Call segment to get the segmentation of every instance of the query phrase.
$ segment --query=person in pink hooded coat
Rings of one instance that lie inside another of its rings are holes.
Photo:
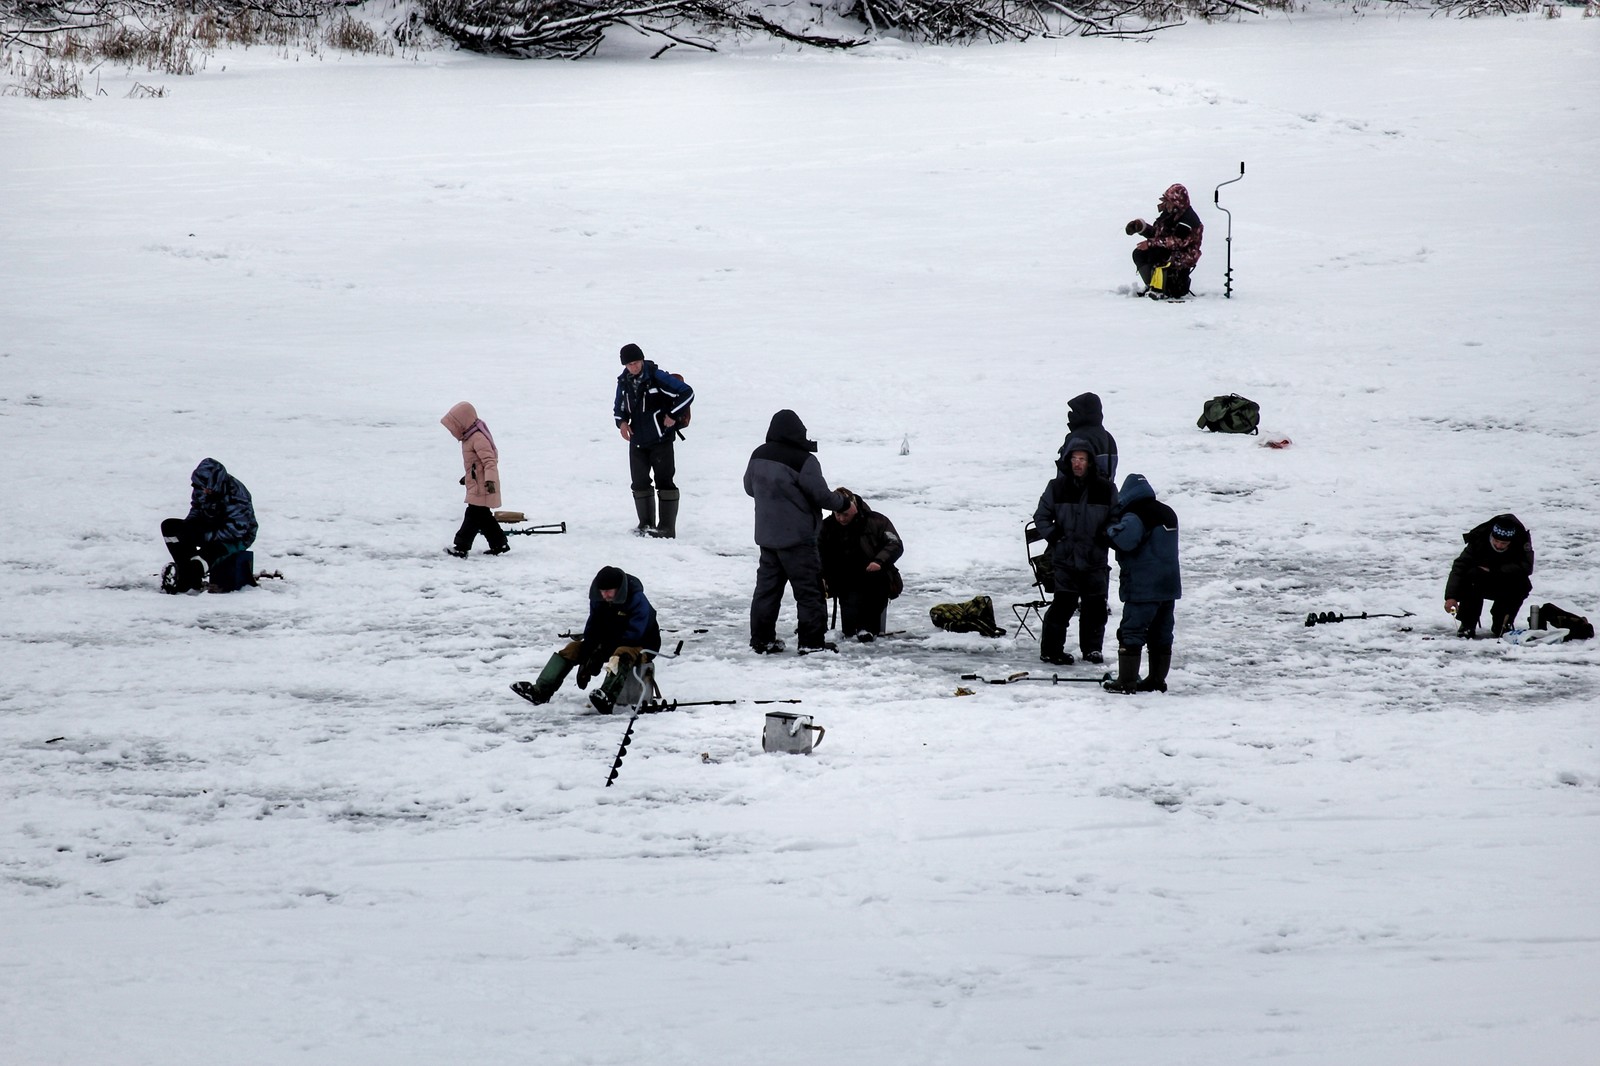
[[[455,405],[439,420],[462,445],[464,473],[461,483],[466,486],[466,512],[462,525],[455,536],[453,545],[444,551],[459,558],[468,555],[478,533],[482,533],[488,544],[487,555],[498,555],[509,551],[509,540],[491,510],[501,504],[497,448],[487,425],[479,418],[473,404],[463,401]]]

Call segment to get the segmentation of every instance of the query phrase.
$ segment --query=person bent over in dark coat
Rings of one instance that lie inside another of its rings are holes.
[[[839,600],[841,633],[855,636],[862,643],[871,643],[880,632],[880,624],[889,600],[898,597],[903,590],[903,581],[894,563],[903,554],[903,543],[889,517],[871,509],[867,502],[844,487],[834,491],[850,503],[846,509],[834,512],[832,520],[823,522],[818,541],[826,594]]]
[[[1099,475],[1094,462],[1094,445],[1087,437],[1074,436],[1065,444],[1066,470],[1047,485],[1034,514],[1034,525],[1049,544],[1055,595],[1043,618],[1039,658],[1048,664],[1069,665],[1075,660],[1065,649],[1066,629],[1075,611],[1080,609],[1079,648],[1086,662],[1103,663],[1103,641],[1108,614],[1109,567],[1106,543],[1099,537],[1118,498],[1114,484]]]
[[[1499,637],[1511,628],[1518,611],[1530,592],[1535,560],[1530,533],[1514,514],[1505,513],[1481,524],[1461,536],[1466,546],[1453,563],[1446,584],[1444,608],[1459,621],[1458,636],[1474,639],[1485,599],[1491,601],[1492,636]]]
[[[1153,297],[1181,298],[1190,292],[1190,276],[1202,253],[1203,225],[1192,206],[1186,188],[1181,184],[1172,184],[1162,195],[1158,203],[1158,217],[1152,224],[1136,218],[1125,226],[1125,234],[1144,237],[1132,254],[1134,264],[1147,288],[1145,293]]]
[[[760,548],[760,560],[751,606],[750,639],[753,650],[764,654],[784,651],[784,643],[776,638],[776,625],[786,584],[792,586],[797,607],[799,653],[837,649],[825,641],[827,618],[818,542],[823,509],[838,511],[848,509],[848,500],[829,489],[815,454],[817,443],[806,438],[806,427],[795,412],[785,409],[772,416],[765,443],[752,453],[743,479],[744,489],[755,501],[754,539]]]
[[[1157,500],[1155,491],[1141,474],[1130,474],[1125,480],[1104,537],[1115,550],[1119,566],[1119,596],[1124,606],[1118,632],[1118,678],[1106,682],[1106,690],[1125,693],[1165,690],[1174,641],[1174,604],[1181,595],[1178,519],[1171,508]],[[1150,674],[1142,682],[1138,676],[1143,645],[1150,647]]]
[[[605,683],[589,698],[599,711],[609,714],[628,671],[645,659],[645,653],[660,651],[661,637],[656,611],[646,596],[640,580],[616,567],[607,566],[598,571],[589,588],[589,613],[581,639],[572,641],[552,655],[535,683],[519,682],[510,686],[517,694],[536,704],[546,703],[576,666],[578,687],[586,688],[593,677],[609,669]]]
[[[209,569],[227,557],[249,549],[256,539],[258,525],[249,491],[215,459],[207,457],[198,464],[191,476],[191,506],[186,517],[165,519],[160,528],[173,562],[163,580],[163,590],[173,593],[202,590],[206,587]]]

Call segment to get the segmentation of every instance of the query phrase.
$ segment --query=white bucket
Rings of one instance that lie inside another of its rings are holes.
[[[766,713],[762,742],[762,751],[770,753],[774,752],[808,754],[820,743],[826,731],[824,727],[813,723],[811,716],[791,712],[775,711]]]

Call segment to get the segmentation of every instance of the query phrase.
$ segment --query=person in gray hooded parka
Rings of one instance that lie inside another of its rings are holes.
[[[823,510],[843,511],[850,502],[830,489],[815,454],[817,443],[806,438],[806,428],[795,411],[784,409],[773,415],[764,443],[752,453],[743,480],[746,493],[755,499],[754,541],[760,546],[760,561],[751,606],[750,643],[759,654],[784,651],[784,643],[776,638],[776,626],[786,583],[793,588],[798,618],[799,653],[834,649],[825,640],[827,621],[818,539]]]
[[[1124,605],[1118,632],[1118,678],[1105,683],[1108,690],[1118,692],[1166,691],[1165,680],[1170,667],[1174,640],[1174,603],[1181,595],[1178,518],[1170,507],[1156,499],[1155,491],[1140,473],[1126,477],[1103,537],[1115,549],[1119,567],[1119,596]],[[1150,673],[1142,682],[1138,675],[1144,645],[1150,647]]]

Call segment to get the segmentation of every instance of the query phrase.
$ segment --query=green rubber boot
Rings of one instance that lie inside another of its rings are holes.
[[[557,653],[552,655],[539,676],[536,682],[531,683],[524,681],[513,684],[511,689],[522,697],[537,705],[541,705],[549,701],[575,665]]]

